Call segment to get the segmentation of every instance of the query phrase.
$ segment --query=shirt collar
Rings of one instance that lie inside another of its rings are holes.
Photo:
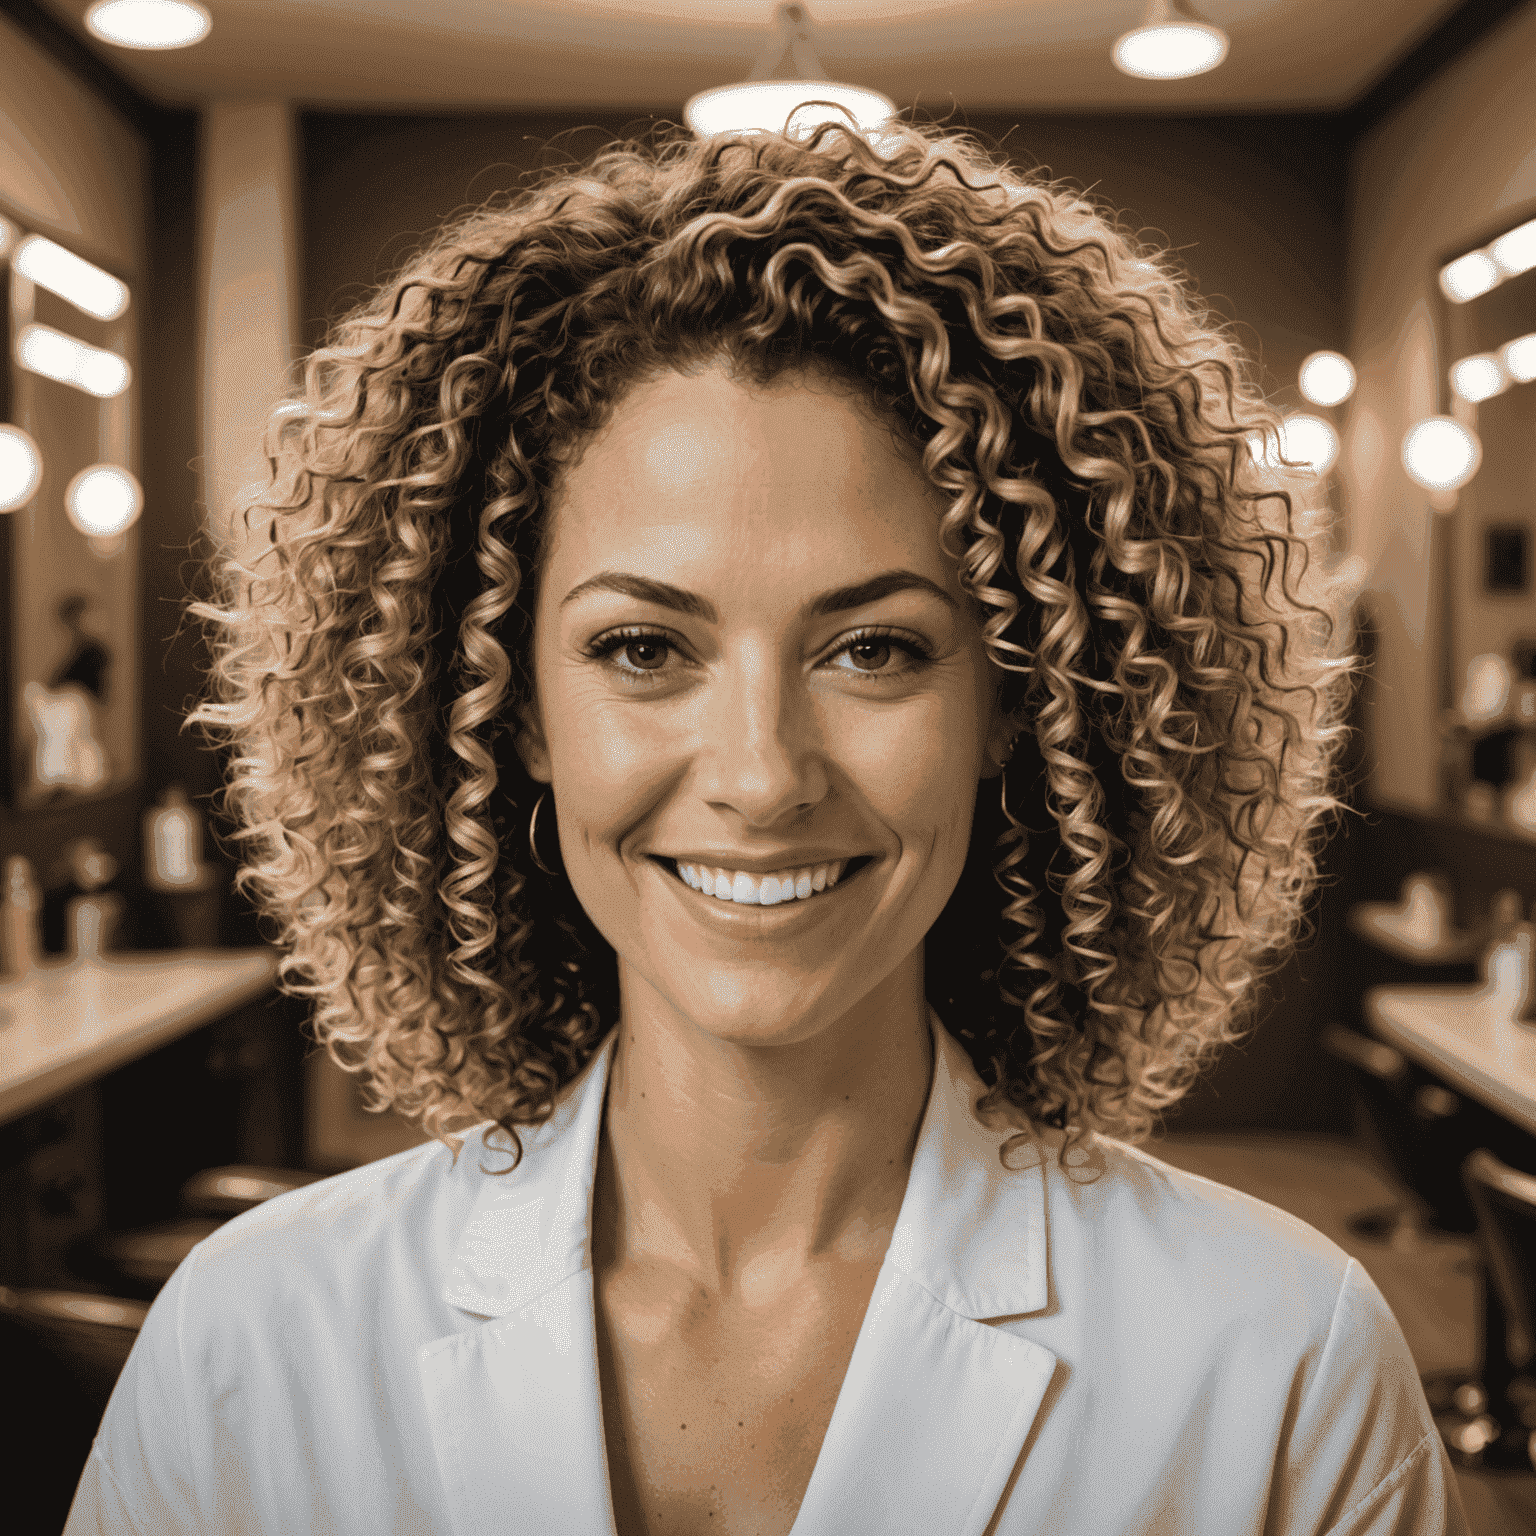
[[[952,1037],[930,1005],[928,1015],[934,1047],[934,1070],[907,1185],[886,1259],[956,1313],[974,1320],[1035,1312],[1047,1306],[1046,1134],[1023,1118],[988,1128],[971,1108],[986,1090],[965,1050]],[[524,1157],[514,1170],[501,1176],[485,1171],[454,1254],[442,1298],[453,1306],[483,1317],[502,1317],[591,1264],[591,1219],[597,1155],[607,1079],[617,1035],[614,1027],[573,1080],[560,1091],[550,1117],[540,1126],[518,1130]],[[489,1120],[465,1134],[462,1153],[488,1171],[505,1167],[512,1151],[484,1138],[497,1127]],[[1030,1142],[1003,1167],[998,1150],[1020,1128],[1029,1134]]]

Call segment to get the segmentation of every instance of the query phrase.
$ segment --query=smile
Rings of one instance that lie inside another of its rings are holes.
[[[760,900],[762,882],[742,875],[730,883],[716,882],[714,870],[708,872],[709,885],[716,887],[715,894],[707,894],[704,888],[705,872],[688,865],[695,878],[690,882],[674,860],[652,855],[651,861],[664,870],[698,902],[724,916],[740,911],[743,918],[752,913],[763,919],[782,908],[787,915],[841,891],[875,860],[875,856],[867,855],[848,860],[837,882],[825,879],[820,890],[804,871],[788,890],[776,881],[774,885],[775,892],[785,892],[765,905]]]

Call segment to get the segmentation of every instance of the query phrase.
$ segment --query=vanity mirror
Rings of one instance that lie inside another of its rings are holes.
[[[46,230],[0,202],[0,302],[6,322],[6,348],[0,364],[0,640],[0,802],[12,811],[48,810],[118,792],[141,778],[138,654],[139,491],[134,281],[93,252],[81,252],[62,231]]]

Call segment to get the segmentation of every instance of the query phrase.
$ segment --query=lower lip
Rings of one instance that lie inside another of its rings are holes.
[[[650,861],[660,874],[704,921],[712,921],[724,932],[739,936],[768,935],[776,936],[814,925],[818,920],[818,913],[829,916],[840,895],[851,885],[858,885],[862,876],[879,861],[871,859],[851,874],[847,874],[834,886],[808,898],[795,898],[767,906],[711,896],[691,886],[676,872],[654,860]]]

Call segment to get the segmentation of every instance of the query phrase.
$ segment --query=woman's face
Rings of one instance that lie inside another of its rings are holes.
[[[724,1041],[791,1045],[835,1023],[902,967],[921,966],[923,939],[955,889],[965,861],[978,778],[993,776],[1011,732],[994,705],[1001,670],[987,657],[975,611],[937,537],[944,500],[923,474],[916,450],[870,420],[840,389],[800,376],[760,393],[713,369],[692,377],[669,374],[632,392],[555,487],[551,551],[541,579],[534,634],[535,700],[517,745],[531,776],[550,785],[565,870],[585,912],[617,953],[625,1007],[661,1008]],[[764,907],[707,896],[681,881],[671,861],[692,854],[725,869],[802,869],[832,855],[873,857],[832,889]],[[835,609],[820,599],[893,571],[910,575],[912,585]],[[538,818],[543,848],[548,848],[549,800]]]

